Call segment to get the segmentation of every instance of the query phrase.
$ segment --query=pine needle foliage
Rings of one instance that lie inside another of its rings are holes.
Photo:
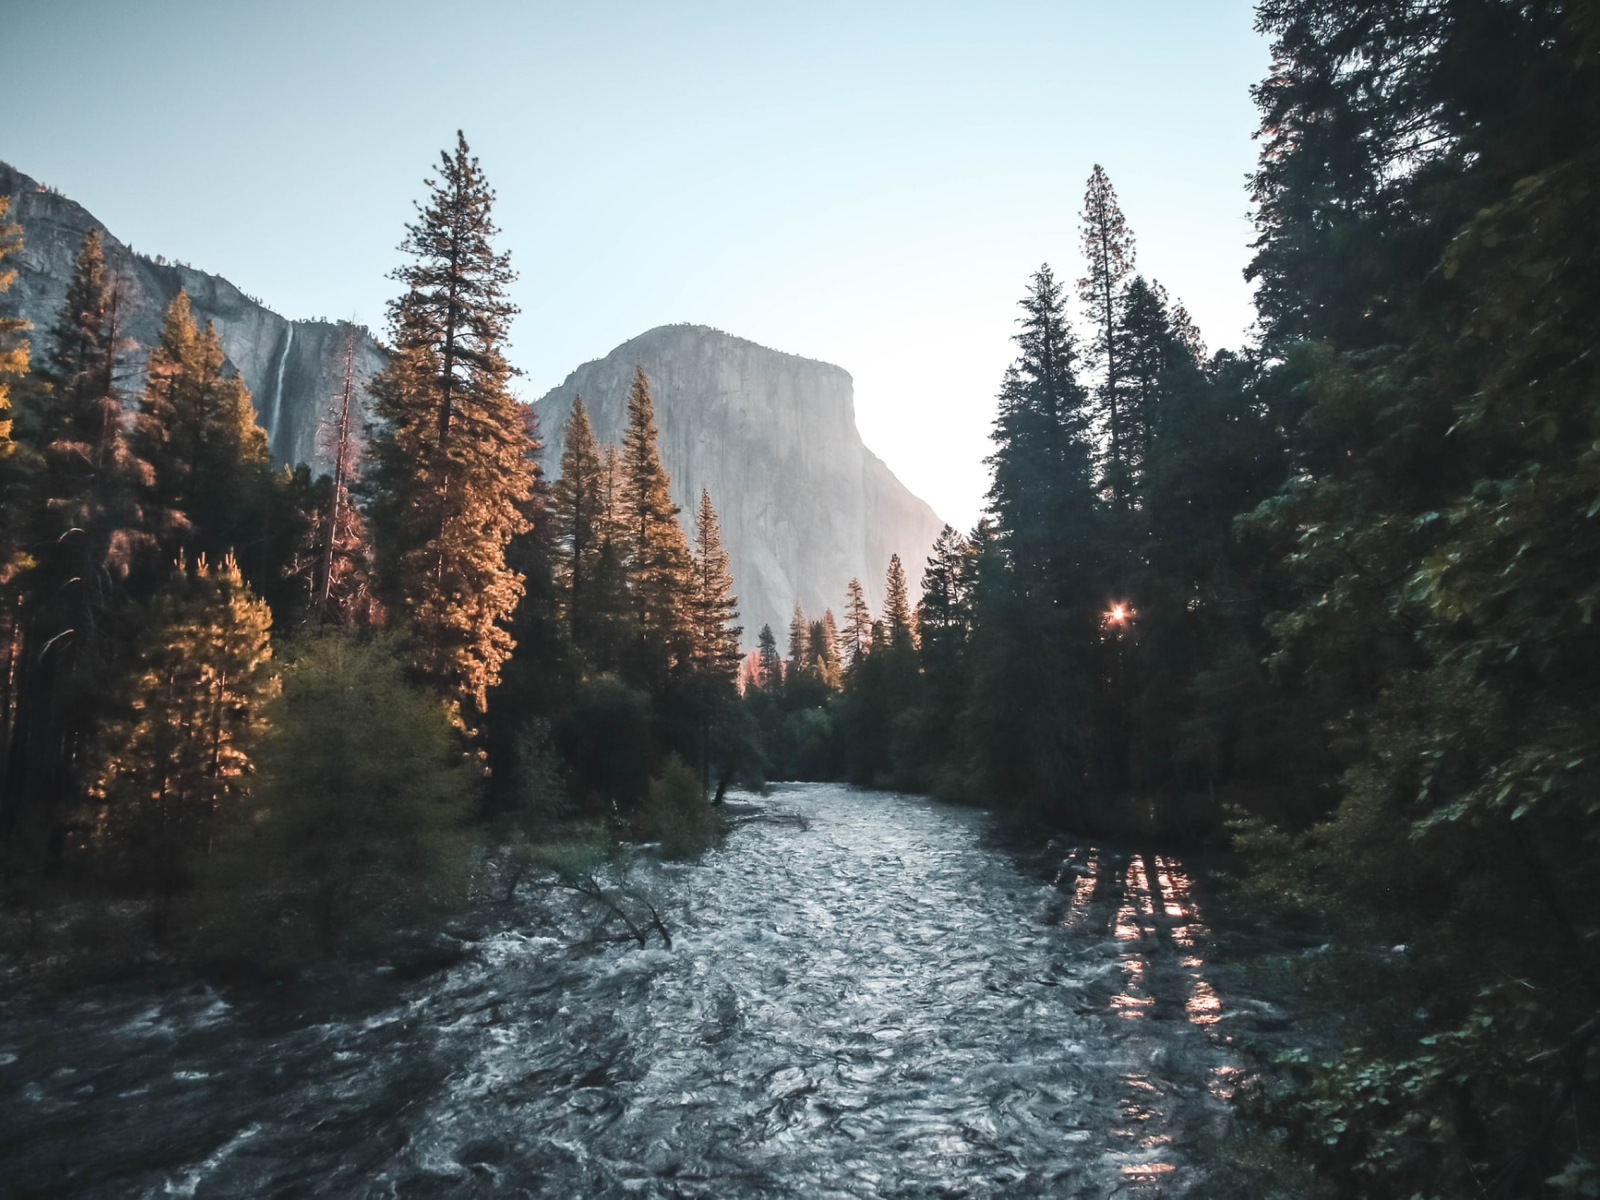
[[[390,363],[372,384],[374,426],[370,454],[371,511],[384,598],[409,628],[412,665],[464,713],[482,710],[514,643],[505,625],[523,593],[523,579],[506,564],[506,545],[529,526],[523,508],[533,483],[529,440],[519,407],[508,390],[511,371],[503,352],[514,308],[504,294],[513,276],[507,254],[493,250],[492,192],[461,134],[453,152],[446,152],[400,248],[414,260],[394,272],[406,291],[389,305]]]
[[[165,898],[184,880],[193,856],[208,849],[217,811],[238,802],[250,785],[256,747],[264,728],[262,705],[277,691],[270,637],[271,615],[265,603],[254,596],[231,557],[213,566],[202,557],[191,566],[181,561],[151,603],[125,692],[126,716],[109,724],[102,738],[98,771],[88,793],[94,806],[91,825],[101,849],[122,857],[135,874],[156,884]]]
[[[692,567],[688,544],[670,495],[670,478],[661,464],[651,391],[643,368],[637,368],[627,401],[628,420],[619,463],[620,515],[630,589],[638,616],[645,654],[647,679],[658,684],[666,670],[687,660],[690,616],[686,608]]]
[[[8,377],[22,374],[28,369],[29,353],[28,344],[19,336],[30,327],[27,322],[17,317],[0,318],[0,459],[8,457],[13,450],[11,406]],[[17,277],[15,269],[4,265],[5,259],[20,252],[23,247],[22,226],[7,220],[12,197],[0,195],[0,293],[8,290]]]
[[[225,374],[226,356],[213,323],[197,329],[187,294],[181,289],[167,310],[159,340],[150,353],[133,436],[134,454],[149,466],[150,482],[143,499],[146,524],[159,547],[162,568],[179,554],[207,555],[215,559],[237,551],[241,562],[257,562],[264,549],[260,519],[266,505],[268,452],[266,434],[258,425],[248,390],[237,374]]]
[[[465,824],[470,815],[476,773],[466,767],[442,700],[410,684],[393,638],[362,638],[327,630],[293,647],[283,671],[283,691],[265,710],[270,732],[258,749],[259,780],[232,825],[219,858],[227,873],[217,884],[239,890],[237,904],[278,929],[276,953],[292,951],[303,941],[326,953],[363,927],[392,928],[426,910],[459,898],[466,850]]]

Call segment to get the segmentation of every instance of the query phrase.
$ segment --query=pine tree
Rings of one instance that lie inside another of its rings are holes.
[[[994,541],[975,563],[970,690],[963,725],[968,732],[976,786],[1057,815],[1083,815],[1063,810],[1081,800],[1087,762],[1086,731],[1093,717],[1093,668],[1088,658],[1105,583],[1094,475],[1090,402],[1076,376],[1076,348],[1066,321],[1062,293],[1047,265],[1034,274],[1022,302],[1017,358],[1003,378],[995,427],[989,505],[994,518]]]
[[[691,564],[687,540],[677,520],[679,509],[671,502],[669,477],[661,464],[649,385],[643,369],[638,367],[628,396],[628,424],[623,443],[620,467],[621,505],[630,589],[639,618],[648,681],[658,689],[666,669],[685,660],[689,616],[685,608]]]
[[[355,407],[354,327],[346,326],[343,381],[323,428],[323,441],[334,468],[326,499],[315,525],[315,570],[311,611],[312,623],[331,622],[347,626],[368,626],[382,620],[372,581],[372,550],[365,523],[351,496],[361,476],[361,444],[356,423],[359,415]]]
[[[155,884],[162,902],[155,919],[160,933],[171,896],[184,879],[193,853],[207,849],[217,809],[236,802],[247,788],[255,744],[262,730],[260,707],[278,687],[271,668],[270,611],[252,594],[231,557],[213,569],[202,558],[191,569],[182,562],[153,600],[126,696],[128,716],[107,729],[91,798],[97,805],[91,825],[110,853],[129,853],[134,870]]]
[[[689,656],[686,665],[695,690],[700,719],[701,786],[709,791],[713,727],[722,728],[736,696],[736,682],[741,656],[739,641],[742,628],[731,623],[738,616],[727,554],[722,545],[718,520],[707,491],[703,490],[696,516],[696,532],[692,550],[691,579],[687,602]]]
[[[428,196],[400,249],[414,259],[393,275],[407,290],[389,306],[391,362],[372,384],[376,425],[370,449],[373,522],[380,576],[392,608],[410,627],[412,664],[464,712],[469,705],[480,713],[513,646],[505,625],[522,594],[523,579],[506,564],[506,545],[528,526],[522,510],[534,481],[522,413],[507,388],[511,372],[503,351],[514,307],[504,293],[513,276],[507,255],[493,250],[492,193],[461,134],[454,151],[442,154],[438,177],[427,181]]]
[[[727,554],[722,545],[719,523],[707,491],[703,490],[696,516],[696,534],[692,549],[692,587],[688,600],[691,647],[689,667],[697,679],[729,684],[735,679],[740,659],[739,638],[743,628],[731,623],[737,616],[737,598],[731,594],[733,583]]]
[[[780,687],[783,679],[783,662],[778,650],[776,639],[769,624],[764,624],[758,638],[758,685],[763,692],[774,692]]]
[[[883,623],[891,645],[898,649],[913,649],[915,644],[915,632],[905,573],[898,553],[891,555],[885,581],[885,602]]]
[[[788,657],[785,669],[785,680],[797,682],[810,665],[810,633],[809,626],[800,604],[796,603],[789,626]]]
[[[13,449],[11,408],[8,376],[20,375],[27,370],[29,357],[28,344],[18,336],[29,328],[28,323],[17,317],[0,318],[0,461],[10,456]],[[3,265],[5,258],[20,252],[23,247],[22,226],[6,221],[12,197],[0,195],[0,293],[7,291],[16,278],[16,270]]]
[[[850,671],[856,668],[871,648],[872,620],[860,580],[852,578],[848,586],[844,612],[844,624],[840,634],[840,657],[844,670]]]
[[[241,562],[262,566],[266,548],[261,527],[267,501],[267,442],[241,378],[224,374],[225,354],[213,323],[197,330],[187,294],[181,290],[168,308],[158,343],[150,352],[133,440],[136,456],[151,465],[151,482],[143,503],[148,530],[160,547],[162,567],[179,553],[221,555],[238,550]]]
[[[0,846],[10,848],[20,807],[20,790],[11,764],[15,757],[14,726],[18,708],[18,675],[26,656],[19,607],[18,575],[30,563],[21,529],[27,473],[17,454],[13,434],[11,384],[29,368],[29,344],[20,336],[30,328],[26,320],[0,317],[0,602],[0,712],[0,747],[6,767],[5,788],[0,790]],[[23,248],[22,227],[7,220],[11,198],[0,195],[0,294],[9,289],[17,273],[4,262]]]
[[[551,486],[551,501],[569,629],[574,643],[584,648],[588,643],[586,623],[599,598],[593,594],[600,568],[600,559],[609,539],[608,486],[605,463],[580,395],[574,402],[564,430],[564,445],[558,478]]]
[[[125,342],[119,327],[119,294],[107,280],[98,233],[89,234],[80,251],[64,305],[53,325],[28,442],[32,469],[14,498],[20,509],[18,526],[36,551],[21,579],[22,605],[13,610],[21,653],[11,672],[17,705],[15,739],[8,749],[7,790],[16,804],[43,801],[46,808],[81,792],[84,753],[90,733],[103,716],[109,685],[125,642],[124,588],[136,551],[146,546],[136,495],[143,469],[128,449],[116,377]]]
[[[1104,484],[1118,510],[1129,507],[1130,451],[1123,404],[1125,366],[1119,353],[1119,330],[1125,283],[1134,266],[1134,239],[1119,208],[1114,188],[1102,167],[1096,163],[1087,185],[1082,223],[1082,239],[1088,272],[1077,285],[1095,332],[1090,345],[1090,358],[1103,369],[1103,380],[1097,391],[1097,407],[1106,438]]]
[[[820,665],[823,681],[830,691],[839,691],[843,681],[843,667],[839,647],[841,637],[835,616],[831,609],[825,609],[822,619],[818,622],[819,630],[815,652],[815,656]]]

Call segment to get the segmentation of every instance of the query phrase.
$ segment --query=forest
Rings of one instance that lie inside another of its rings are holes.
[[[818,620],[796,610],[784,654],[769,628],[746,675],[745,698],[776,774],[920,791],[1079,831],[1231,845],[1250,866],[1253,903],[1335,931],[1338,951],[1311,972],[1347,1045],[1340,1054],[1287,1061],[1243,1100],[1344,1196],[1600,1195],[1600,1171],[1582,1139],[1592,1127],[1599,918],[1593,896],[1599,754],[1600,413],[1596,372],[1600,18],[1592,5],[1266,2],[1257,21],[1274,39],[1275,71],[1255,88],[1261,155],[1252,182],[1258,344],[1209,356],[1182,304],[1139,268],[1133,231],[1104,170],[1090,175],[1080,214],[1083,257],[1070,284],[1043,265],[1026,284],[994,431],[988,515],[967,535],[947,528],[933,549],[914,605],[899,558],[887,565],[885,612],[873,619],[857,584]]]
[[[497,246],[493,193],[464,137],[442,155],[404,238],[369,424],[352,374],[324,414],[329,474],[273,470],[249,394],[180,293],[154,346],[135,347],[119,324],[120,287],[91,233],[51,329],[0,321],[0,764],[0,949],[89,979],[143,957],[217,977],[271,979],[320,960],[357,957],[481,894],[537,880],[607,904],[641,945],[668,926],[603,874],[625,843],[689,858],[718,841],[728,789],[785,780],[840,781],[992,810],[1007,826],[1213,850],[1237,866],[1235,908],[1327,937],[1290,985],[1316,998],[1324,1042],[1262,1063],[1232,1104],[1275,1154],[1313,1172],[1318,1196],[1600,1196],[1595,1136],[1600,924],[1589,877],[1600,865],[1600,361],[1600,9],[1587,3],[1260,0],[1257,25],[1273,42],[1273,72],[1255,86],[1260,164],[1249,182],[1257,324],[1251,346],[1210,353],[1185,307],[1141,263],[1110,175],[1094,165],[1076,216],[1082,260],[1021,281],[1014,359],[999,385],[985,517],[887,562],[881,614],[855,580],[833,609],[760,630],[748,657],[713,496],[682,519],[661,461],[649,378],[635,375],[622,444],[601,445],[579,399],[549,480],[535,423],[512,393],[510,255]],[[0,289],[24,239],[0,200]],[[916,595],[905,563],[927,557]]]

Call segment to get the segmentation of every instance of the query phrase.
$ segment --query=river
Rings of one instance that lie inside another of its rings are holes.
[[[573,953],[568,935],[536,923],[532,900],[508,906],[498,924],[464,932],[469,952],[459,964],[414,982],[376,978],[361,1003],[319,1007],[300,991],[274,1004],[200,985],[174,992],[123,984],[0,1025],[0,1192],[117,1196],[355,1195],[359,1196],[764,1197],[1211,1196],[1195,1140],[1225,1126],[1227,1091],[1240,1068],[1228,1032],[1250,1016],[1219,997],[1190,875],[1173,856],[1053,844],[1023,854],[994,840],[986,815],[913,797],[805,784],[750,798],[749,816],[698,863],[644,867],[675,942]]]

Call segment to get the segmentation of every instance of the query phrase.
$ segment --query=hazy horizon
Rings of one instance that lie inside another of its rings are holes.
[[[656,325],[701,323],[788,353],[838,364],[855,378],[858,423],[866,444],[945,519],[968,528],[981,509],[994,394],[1011,349],[1015,303],[1042,260],[1068,283],[1078,275],[1078,212],[1091,166],[1106,166],[1139,241],[1139,266],[1189,306],[1212,348],[1241,345],[1252,314],[1242,271],[1251,237],[1244,183],[1255,157],[1250,89],[1269,61],[1246,2],[1195,9],[1168,2],[1123,6],[1016,4],[977,13],[950,6],[810,7],[803,16],[710,4],[671,14],[628,3],[571,13],[552,6],[474,8],[474,20],[436,27],[424,6],[283,6],[270,12],[219,14],[187,1],[149,10],[94,3],[12,16],[8,72],[14,93],[30,97],[30,119],[12,129],[0,157],[81,203],[131,246],[221,275],[287,317],[348,317],[380,329],[403,226],[439,153],[462,127],[498,193],[497,219],[519,275],[511,355],[523,399],[537,399],[577,367]],[[109,133],[103,92],[76,86],[84,76],[125,80]],[[177,84],[148,90],[129,71]]]

